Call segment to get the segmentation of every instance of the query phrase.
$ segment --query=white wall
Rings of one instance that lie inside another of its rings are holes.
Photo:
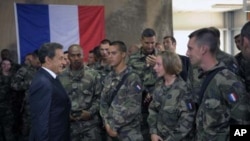
[[[247,20],[247,17],[245,12],[241,9],[240,10],[234,11],[233,15],[234,17],[234,19],[233,24],[236,29],[239,28],[240,28],[244,25]]]
[[[246,21],[246,13],[241,10],[236,10],[238,11],[233,11],[231,15],[231,21],[226,20],[225,16],[226,14],[225,13],[215,12],[211,13],[207,12],[185,12],[173,13],[173,25],[174,37],[176,38],[177,42],[177,53],[184,55],[185,55],[187,48],[188,35],[193,31],[200,28],[213,26],[218,28],[220,30],[221,34],[221,49],[227,52],[232,54],[236,54],[238,52],[237,49],[234,49],[235,47],[233,40],[233,36],[239,33],[241,28],[244,24]],[[228,24],[232,25],[232,27],[226,28]],[[233,34],[225,34],[225,32],[230,32]],[[232,35],[231,37],[227,37],[228,35]],[[230,22],[232,23],[227,23]],[[230,43],[229,45],[227,44]]]
[[[234,19],[233,22],[234,28],[232,28],[232,39],[235,35],[239,34],[242,27],[247,21],[247,15],[242,9],[240,10],[234,11],[233,15]],[[233,53],[234,55],[238,53],[239,51],[234,43],[231,47],[234,48],[232,49],[233,51],[232,55]]]
[[[190,12],[187,13],[182,12],[178,13],[173,13],[173,25],[174,37],[176,38],[177,42],[177,47],[176,52],[180,54],[185,55],[186,54],[188,38],[188,35],[195,30],[200,28],[213,26],[219,28],[223,28],[223,13],[210,13],[202,12],[198,13]]]
[[[178,13],[173,13],[173,26],[174,30],[191,30],[200,28],[205,27],[211,26],[215,26],[219,28],[223,28],[223,15],[222,13],[218,13],[198,12],[189,12],[183,13],[185,12],[182,12]]]

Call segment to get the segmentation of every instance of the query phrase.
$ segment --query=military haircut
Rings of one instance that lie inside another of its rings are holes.
[[[218,52],[219,48],[219,44],[220,44],[218,39],[218,35],[215,31],[211,29],[211,27],[209,28],[203,28],[196,30],[189,35],[188,37],[190,38],[195,37],[196,41],[198,45],[199,46],[204,45],[208,45],[209,47],[209,51],[210,51],[212,55],[214,55]]]
[[[220,32],[218,28],[211,26],[213,27],[210,27],[208,28],[214,32],[216,37],[219,38],[220,38]]]
[[[30,55],[31,55],[35,58],[36,58],[40,57],[38,55],[38,49],[34,50]]]
[[[240,37],[242,35],[238,34],[234,36],[234,39],[236,39]]]
[[[145,37],[151,37],[156,36],[156,34],[154,30],[150,28],[147,28],[143,30],[141,37],[143,39]]]
[[[126,52],[125,53],[127,52],[127,48],[124,42],[122,41],[114,41],[109,45],[114,46],[118,46],[118,50],[122,52]]]
[[[111,42],[109,39],[104,39],[99,43],[102,44],[109,44],[110,46]]]
[[[176,39],[172,36],[166,36],[162,39],[166,40],[164,39],[170,38],[172,42],[172,43],[176,43]]]
[[[218,47],[220,47],[220,32],[218,28],[211,26],[213,27],[209,27],[210,30],[214,32],[215,36],[217,37],[218,43]]]
[[[66,54],[69,52],[67,51],[62,52],[65,54]]]
[[[55,58],[55,53],[57,49],[62,49],[63,47],[61,44],[57,43],[45,43],[39,48],[38,52],[38,56],[41,63],[42,64],[46,63],[45,62],[45,58],[48,57],[52,59],[54,56]]]
[[[241,36],[242,38],[245,37],[249,40],[250,40],[250,21],[249,21],[242,27],[241,32]]]
[[[68,51],[67,52],[69,53],[71,48],[76,47],[74,46],[81,48],[82,50],[82,47],[78,44],[72,44],[68,47]]]
[[[97,59],[98,61],[100,57],[101,58],[100,50],[100,46],[99,45],[95,47],[92,49],[92,51],[94,55]]]
[[[10,58],[11,54],[10,50],[8,49],[4,49],[2,50],[1,51],[1,57],[2,59],[9,58]]]
[[[164,51],[160,53],[156,56],[161,56],[162,58],[162,62],[165,72],[172,75],[173,74],[179,74],[182,70],[182,63],[180,58],[176,53],[169,51]]]

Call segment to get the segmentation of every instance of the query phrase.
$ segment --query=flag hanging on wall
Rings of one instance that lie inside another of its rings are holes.
[[[88,6],[66,5],[48,5],[26,4],[19,4],[15,3],[15,12],[17,35],[17,47],[19,62],[23,62],[26,54],[32,52],[40,47],[43,43],[50,42],[56,42],[62,44],[64,47],[65,52],[71,44],[79,44],[83,47],[85,59],[85,61],[89,51],[99,44],[105,37],[104,9],[104,6]]]

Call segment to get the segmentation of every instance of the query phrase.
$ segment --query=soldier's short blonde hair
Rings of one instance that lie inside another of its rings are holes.
[[[169,51],[164,51],[160,53],[157,55],[162,57],[162,61],[165,72],[172,75],[172,74],[176,74],[176,75],[180,73],[182,70],[182,63],[180,58],[176,53]]]

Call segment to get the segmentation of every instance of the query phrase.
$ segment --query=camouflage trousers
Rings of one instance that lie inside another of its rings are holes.
[[[229,141],[229,133],[217,133],[213,135],[202,132],[196,132],[195,141]]]
[[[29,136],[31,128],[31,116],[29,110],[29,105],[27,105],[25,106],[21,119],[22,117],[22,123],[21,132],[19,136],[19,141],[27,141],[29,140]]]
[[[142,115],[141,128],[141,132],[143,137],[143,141],[151,141],[151,136],[149,132],[149,126],[147,122],[148,113],[143,113]]]
[[[71,128],[70,126],[71,132],[71,141],[102,141],[102,133],[101,133],[102,131],[100,126],[98,125],[93,126],[89,127],[85,127],[81,122],[82,121],[77,121],[79,122],[71,122]]]
[[[118,131],[118,137],[117,137],[119,141],[143,141],[143,138],[141,132],[140,126],[139,125],[136,129],[135,127],[129,128],[130,127],[122,128],[122,129]]]
[[[13,115],[11,110],[6,110],[4,111],[0,110],[1,114],[0,112],[0,141],[15,141],[15,136],[13,132],[13,126],[14,120]]]

